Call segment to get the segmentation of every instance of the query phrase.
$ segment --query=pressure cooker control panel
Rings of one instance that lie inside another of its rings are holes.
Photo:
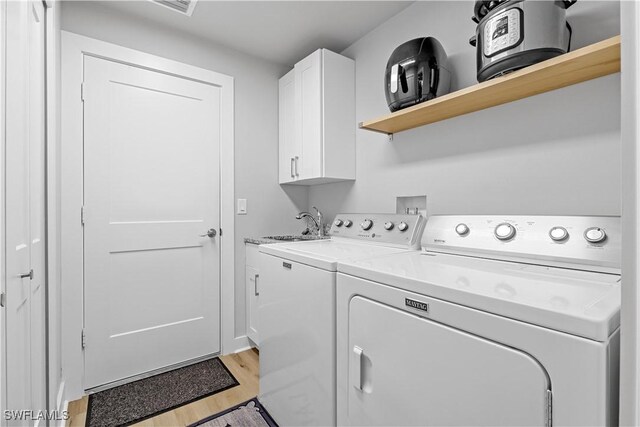
[[[330,236],[337,237],[353,238],[363,240],[419,249],[425,220],[421,215],[395,214],[338,214],[331,225]]]
[[[620,267],[621,240],[620,217],[534,216],[478,216],[433,216],[428,219],[422,245],[428,251],[452,253],[467,255],[477,254],[483,257],[503,259],[520,258],[532,259],[543,265],[557,265],[576,264],[596,266],[597,271],[613,272]]]
[[[517,8],[511,8],[488,19],[484,26],[484,31],[482,39],[483,48],[483,52],[486,57],[490,57],[518,45],[522,41],[523,35],[522,29],[523,13],[521,9]]]

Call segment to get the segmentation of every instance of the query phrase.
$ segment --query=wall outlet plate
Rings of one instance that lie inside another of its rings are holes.
[[[422,195],[420,196],[398,196],[396,199],[396,214],[420,214],[427,219],[427,195]]]

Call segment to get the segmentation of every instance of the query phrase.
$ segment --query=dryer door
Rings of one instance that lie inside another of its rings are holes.
[[[544,426],[548,416],[547,397],[550,386],[547,373],[537,361],[525,353],[502,345],[362,297],[355,297],[350,301],[349,320],[349,353],[348,421],[350,425],[406,425],[439,426],[446,425],[473,426]]]

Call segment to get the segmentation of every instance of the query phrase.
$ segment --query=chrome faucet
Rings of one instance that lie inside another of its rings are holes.
[[[323,219],[323,215],[320,210],[313,206],[313,208],[317,213],[317,220],[311,213],[304,211],[300,212],[296,217],[296,219],[302,219],[306,217],[310,218],[313,221],[318,233],[318,237],[325,237]]]
[[[318,232],[318,236],[320,237],[324,237],[325,235],[323,216],[322,212],[317,208],[314,205],[312,208],[316,211],[317,215]]]

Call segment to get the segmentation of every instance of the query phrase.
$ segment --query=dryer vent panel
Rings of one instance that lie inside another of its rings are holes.
[[[185,15],[191,16],[195,7],[197,0],[152,0],[153,2]]]

